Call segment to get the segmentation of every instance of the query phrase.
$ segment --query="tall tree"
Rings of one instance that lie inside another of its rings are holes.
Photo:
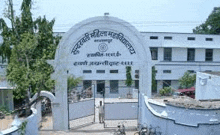
[[[179,79],[180,87],[183,88],[189,88],[195,85],[196,79],[196,74],[191,74],[187,71],[188,72],[185,72],[183,76]]]
[[[126,68],[126,79],[125,83],[129,88],[132,84],[133,80],[132,79],[131,72],[131,68],[132,67],[128,66]]]
[[[157,87],[156,76],[156,70],[154,65],[152,68],[152,92],[156,92],[157,91]]]
[[[45,16],[43,18],[39,17],[35,20],[33,20],[31,11],[32,5],[32,0],[23,0],[21,7],[21,15],[17,16],[14,15],[13,4],[12,0],[8,0],[8,7],[5,14],[6,19],[9,19],[11,23],[11,27],[8,27],[3,18],[0,18],[0,30],[2,31],[3,43],[0,48],[0,54],[6,57],[8,61],[7,74],[7,78],[15,87],[14,91],[16,99],[28,99],[28,93],[32,94],[38,93],[42,90],[46,90],[51,91],[54,87],[54,81],[49,78],[54,69],[48,64],[46,62],[47,59],[54,59],[55,51],[61,37],[57,36],[53,36],[53,28],[55,20],[48,21]]]
[[[129,92],[127,96],[129,97],[127,98],[131,98],[131,94],[130,89],[132,88],[130,88],[133,82],[131,74],[131,66],[127,66],[126,69],[126,79],[125,83],[129,88]]]
[[[193,28],[193,33],[198,34],[220,34],[220,7],[215,7],[214,9],[208,17],[206,21],[204,21],[206,22],[198,26],[194,29]]]

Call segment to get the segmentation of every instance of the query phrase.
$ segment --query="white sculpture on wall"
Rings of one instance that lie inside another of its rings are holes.
[[[203,86],[207,84],[207,78],[205,78],[199,77],[199,83]]]

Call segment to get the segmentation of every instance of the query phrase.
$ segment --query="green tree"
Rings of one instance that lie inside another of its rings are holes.
[[[54,81],[49,78],[54,69],[45,61],[48,59],[54,59],[55,51],[61,37],[57,36],[53,36],[53,27],[55,20],[48,21],[45,16],[43,18],[39,17],[35,20],[32,19],[32,15],[31,11],[32,5],[32,0],[23,0],[21,7],[21,15],[17,16],[14,15],[13,4],[12,0],[8,0],[8,7],[5,11],[5,18],[10,20],[11,24],[11,27],[8,27],[3,18],[0,18],[0,29],[2,32],[3,42],[0,48],[0,55],[8,59],[7,76],[7,80],[12,83],[15,87],[14,91],[16,99],[29,99],[30,95],[32,95],[36,93],[40,93],[41,90],[46,90],[50,91],[54,89]]]
[[[125,83],[129,88],[131,86],[133,82],[131,74],[131,68],[132,67],[128,66],[126,68],[126,79]]]
[[[180,87],[183,88],[189,88],[195,85],[196,79],[196,74],[192,74],[194,75],[190,74],[187,70],[187,72],[185,72],[183,76],[179,79]]]
[[[200,34],[220,34],[220,7],[215,7],[214,9],[208,17],[206,21],[204,21],[206,22],[198,26],[194,29],[193,28],[193,33]]]
[[[78,85],[82,80],[82,78],[81,77],[77,77],[77,78],[73,76],[69,76],[68,79],[67,84],[68,82],[67,90],[68,88],[68,92],[69,91]]]
[[[156,76],[156,70],[154,65],[152,68],[152,92],[156,92],[157,91],[157,87]]]
[[[126,69],[126,81],[125,82],[126,86],[130,87],[129,88],[129,92],[128,95],[129,99],[131,95],[130,89],[132,88],[130,88],[133,82],[131,74],[131,66],[127,66]]]

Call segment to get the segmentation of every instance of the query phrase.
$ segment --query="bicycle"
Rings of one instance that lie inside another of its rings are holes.
[[[119,122],[117,127],[119,128],[114,132],[114,135],[126,135],[125,130],[124,122]]]
[[[158,133],[157,128],[161,128],[159,126],[155,127],[153,127],[150,125],[149,131],[149,135],[161,135],[162,133],[163,132],[159,132]]]
[[[148,128],[146,124],[143,124],[143,126],[141,126],[140,130],[133,135],[148,135]]]
[[[160,128],[159,126],[155,127],[152,127],[151,124],[148,128],[148,126],[144,124],[145,125],[141,127],[140,131],[137,132],[133,135],[161,135],[162,133],[163,132],[159,132],[155,129]]]

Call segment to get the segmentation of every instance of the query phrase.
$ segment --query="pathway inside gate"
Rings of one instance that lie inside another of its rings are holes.
[[[113,134],[114,132],[117,128],[116,128],[119,122],[124,122],[124,124],[127,130],[127,132],[132,133],[133,133],[136,131],[137,123],[137,119],[133,120],[107,120],[105,121],[105,125],[99,123],[99,110],[97,107],[99,106],[99,102],[102,101],[104,102],[102,103],[115,103],[113,102],[120,103],[137,103],[138,101],[138,99],[128,99],[110,98],[105,98],[107,99],[100,98],[96,98],[95,101],[95,107],[96,105],[95,112],[95,117],[94,116],[94,115],[77,119],[75,120],[70,121],[70,131],[68,132],[76,132],[81,133],[79,132],[86,133],[94,133],[92,132],[98,133],[102,132],[106,134]],[[46,133],[45,129],[46,130],[52,130],[52,116],[48,114],[42,123],[42,128],[40,129],[45,131],[41,131],[42,134]],[[92,121],[94,121],[94,117],[95,119],[95,122],[92,123]],[[56,133],[55,131],[53,132],[51,131],[49,132]],[[66,133],[68,134],[67,131]]]

